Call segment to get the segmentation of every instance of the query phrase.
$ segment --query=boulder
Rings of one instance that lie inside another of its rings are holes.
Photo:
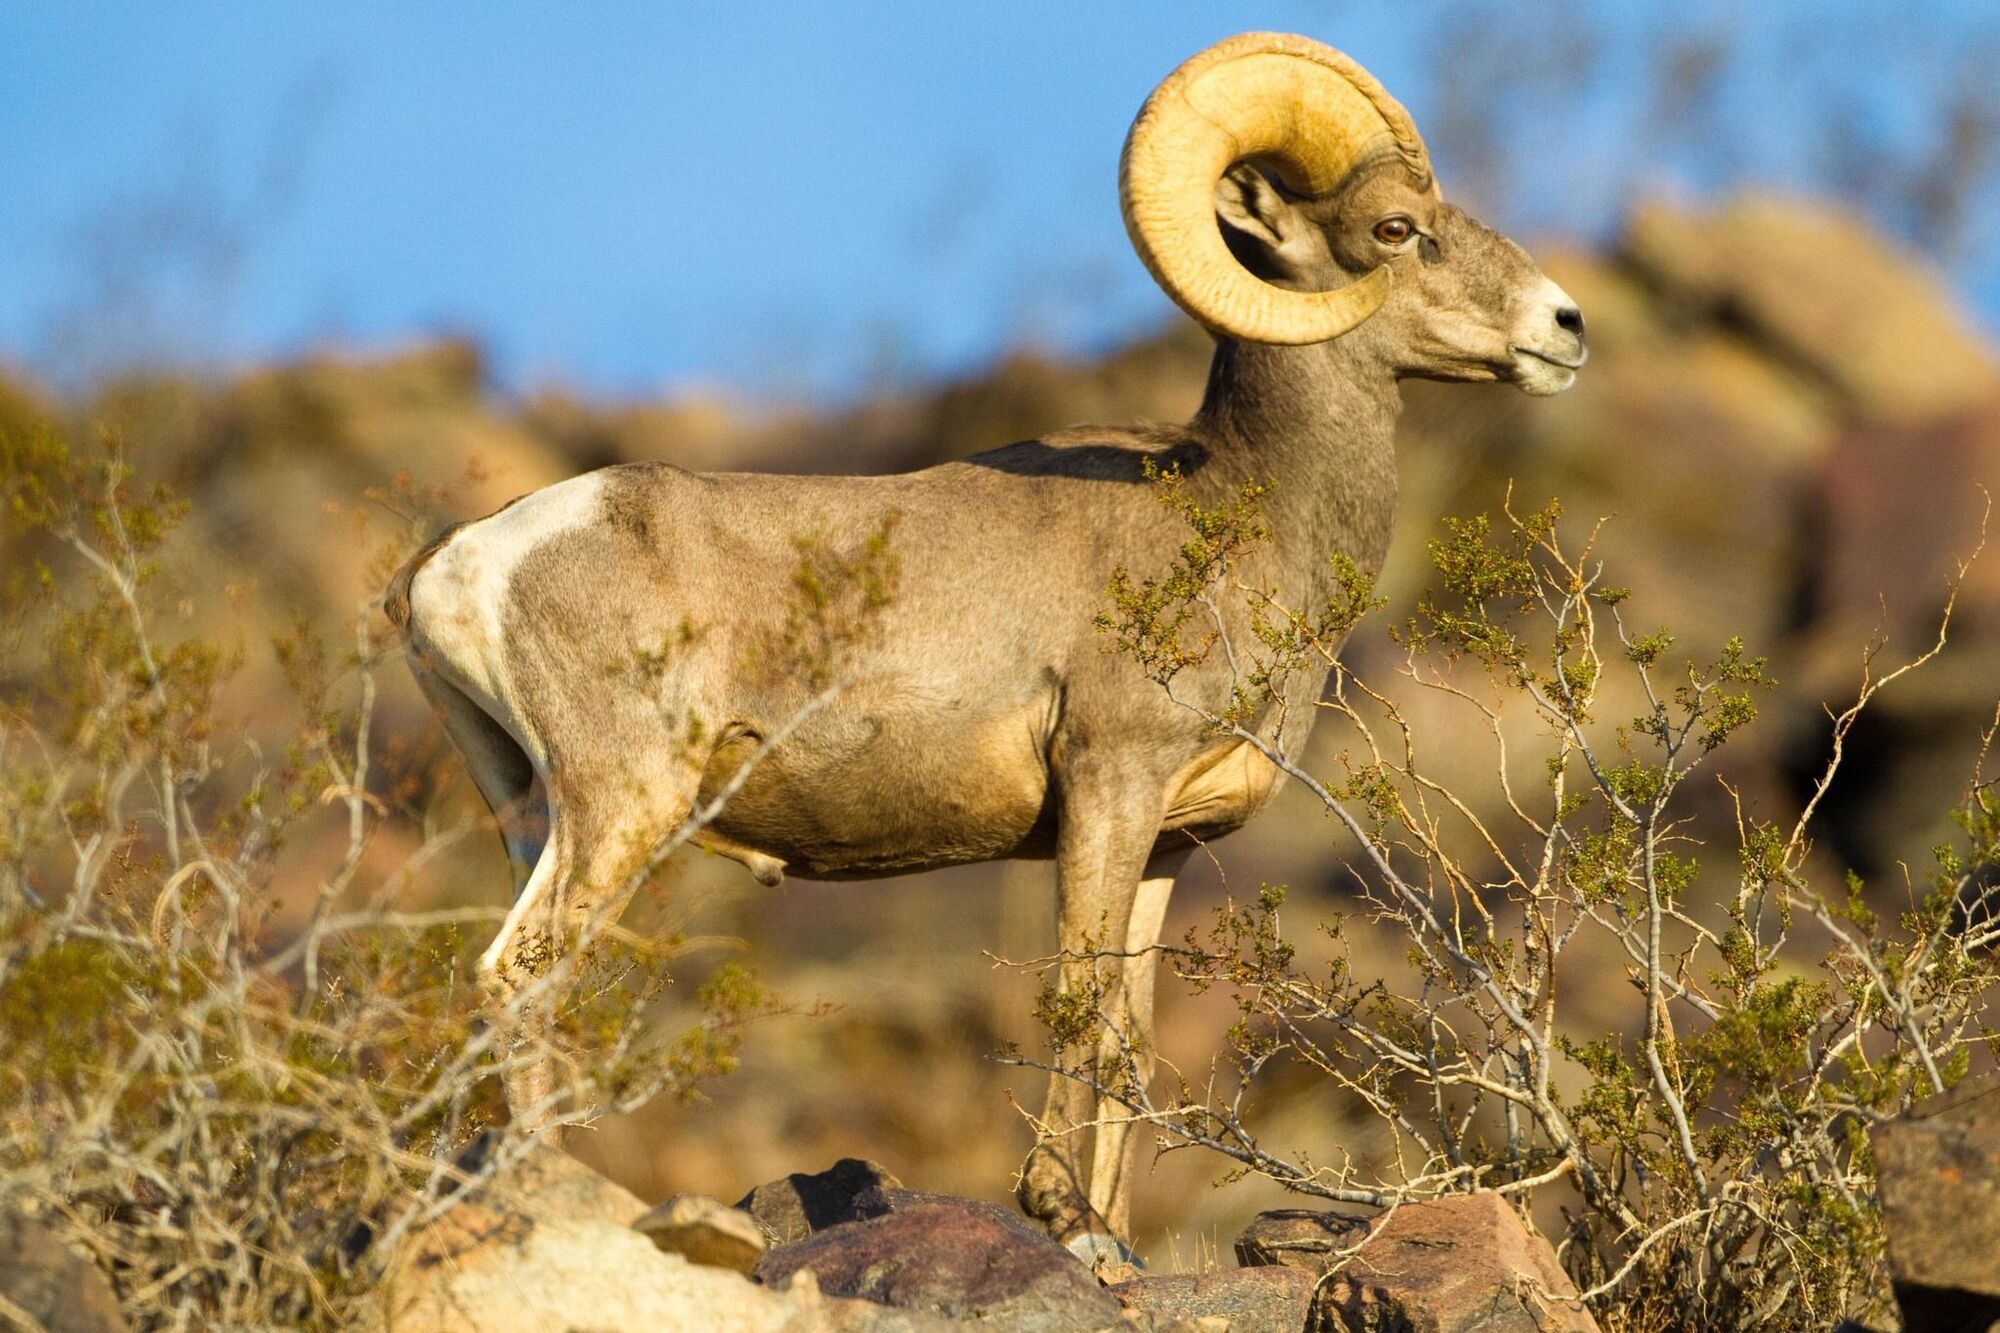
[[[876,1215],[855,1211],[856,1198],[876,1188],[894,1189],[901,1185],[897,1178],[875,1162],[845,1157],[819,1173],[793,1173],[781,1179],[756,1187],[734,1206],[750,1215],[776,1243],[787,1244],[802,1240],[814,1232],[836,1224]]]
[[[1219,1320],[1217,1327],[1230,1333],[1303,1333],[1311,1316],[1316,1282],[1314,1275],[1297,1267],[1268,1266],[1188,1274],[1145,1276],[1109,1288],[1127,1311],[1149,1317],[1153,1322]]]
[[[1404,1204],[1368,1220],[1342,1214],[1289,1210],[1260,1214],[1237,1241],[1238,1258],[1246,1267],[1273,1264],[1300,1269],[1319,1278],[1316,1316],[1325,1327],[1356,1330],[1411,1330],[1422,1333],[1596,1333],[1597,1327],[1546,1242],[1532,1232],[1500,1195],[1481,1192]],[[1343,1264],[1338,1254],[1359,1247]]]
[[[964,1200],[907,1203],[869,1219],[838,1224],[767,1253],[757,1267],[757,1276],[769,1285],[782,1285],[808,1272],[827,1295],[872,1301],[901,1309],[1054,1333],[1120,1327],[1121,1306],[1064,1247],[1013,1222],[994,1217],[998,1209]]]
[[[1977,543],[1988,494],[2000,493],[2000,396],[1994,396],[1961,413],[1915,426],[1856,425],[1839,435],[1810,495],[1814,559],[1806,590],[1823,636],[1834,637],[1845,647],[1842,684],[1848,684],[1854,670],[1854,642],[1863,642],[1870,627],[1923,642],[1934,631],[1944,587]],[[1981,560],[1966,572],[1960,612],[1990,622],[2000,618],[2000,574]]]
[[[650,1239],[663,1252],[679,1255],[696,1264],[751,1273],[771,1241],[753,1215],[702,1195],[682,1194],[670,1198],[634,1222],[632,1227]]]
[[[0,1213],[0,1298],[10,1327],[24,1314],[49,1333],[124,1333],[128,1326],[105,1274],[95,1265],[66,1247],[45,1222],[17,1213]]]
[[[1991,1076],[1919,1105],[1907,1117],[1875,1126],[1870,1132],[1894,1289],[1908,1333],[1941,1333],[1945,1330],[1984,1329],[2000,1319],[2000,1076]]]
[[[1369,1221],[1365,1216],[1312,1209],[1278,1209],[1259,1213],[1237,1238],[1234,1246],[1239,1264],[1246,1268],[1281,1266],[1298,1268],[1317,1275],[1326,1269],[1331,1253],[1350,1244],[1357,1229]]]
[[[946,1206],[979,1217],[1033,1241],[1046,1241],[1045,1235],[1012,1208],[990,1202],[892,1186],[871,1188],[853,1199],[853,1210],[857,1220],[880,1217],[928,1206]]]
[[[632,1225],[646,1210],[637,1198],[551,1147],[504,1172],[390,1256],[381,1294],[386,1333],[440,1333],[471,1328],[486,1333],[542,1333],[554,1329],[615,1333],[654,1333],[659,1329],[699,1328],[708,1333],[938,1333],[940,1321],[863,1302],[822,1296],[809,1273],[777,1286],[759,1286],[738,1272],[691,1263],[679,1253],[665,1253]]]

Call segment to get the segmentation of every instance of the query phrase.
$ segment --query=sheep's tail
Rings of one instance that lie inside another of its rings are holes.
[[[422,567],[444,547],[464,523],[458,523],[446,528],[405,562],[392,577],[385,591],[383,606],[385,614],[399,632],[407,635],[411,613],[410,592],[412,581]]]

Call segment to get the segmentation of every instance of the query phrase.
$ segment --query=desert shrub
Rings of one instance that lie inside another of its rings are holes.
[[[1341,664],[1335,649],[1378,600],[1365,572],[1337,561],[1327,604],[1291,609],[1241,571],[1266,534],[1254,489],[1210,508],[1167,475],[1160,496],[1191,528],[1173,569],[1114,580],[1103,622],[1108,638],[1224,740],[1251,743],[1325,805],[1347,836],[1356,910],[1314,925],[1318,939],[1303,949],[1279,887],[1218,908],[1211,924],[1162,952],[1183,982],[1232,995],[1237,1017],[1214,1069],[1145,1088],[1128,1038],[1124,1064],[1037,1062],[1114,1094],[1166,1150],[1201,1148],[1301,1194],[1378,1208],[1453,1191],[1492,1190],[1563,1221],[1558,1252],[1607,1329],[1818,1329],[1882,1306],[1886,1280],[1866,1126],[1956,1082],[2000,1045],[1990,1025],[2000,960],[2000,908],[1988,887],[2000,858],[2000,804],[1976,772],[1956,811],[1962,839],[1900,885],[1867,886],[1814,858],[1813,821],[1844,760],[1844,740],[1871,700],[1946,648],[1950,598],[1934,644],[1892,671],[1869,646],[1854,702],[1828,717],[1828,759],[1800,809],[1773,819],[1728,784],[1696,786],[1755,717],[1769,668],[1737,640],[1686,661],[1668,631],[1636,632],[1628,593],[1607,583],[1591,549],[1567,546],[1557,507],[1449,522],[1430,548],[1438,588],[1393,628],[1402,681],[1380,689]],[[1289,1062],[1329,1082],[1383,1126],[1390,1149],[1368,1161],[1325,1162],[1262,1140],[1249,1110],[1261,1077]],[[1267,739],[1284,683],[1302,672],[1331,673],[1321,704],[1336,756],[1317,773]],[[1491,745],[1491,786],[1454,790],[1428,773],[1424,754]],[[1461,724],[1426,736],[1405,714],[1421,692],[1450,701]],[[1182,673],[1226,660],[1236,683],[1228,702],[1207,702]],[[1571,1016],[1586,988],[1596,1009],[1623,995],[1623,1026],[1594,1031]],[[1371,932],[1405,962],[1386,974],[1355,963],[1353,945]],[[1247,598],[1251,634],[1231,643],[1223,598]]]
[[[464,838],[491,836],[486,818],[446,818],[429,745],[385,745],[376,728],[377,673],[394,650],[372,599],[357,607],[351,642],[334,647],[301,626],[271,645],[296,707],[297,729],[280,747],[253,743],[245,719],[220,713],[221,690],[255,650],[172,633],[190,620],[172,538],[185,506],[137,479],[116,438],[78,445],[49,429],[0,437],[0,485],[8,510],[9,622],[31,632],[13,651],[36,659],[0,712],[0,1207],[42,1215],[107,1271],[138,1328],[343,1326],[358,1319],[396,1241],[527,1149],[505,1122],[499,1076],[507,1058],[484,1019],[472,967],[501,910],[412,902],[413,892]],[[680,1092],[732,1067],[744,1024],[768,1007],[753,979],[731,965],[714,972],[678,1027],[643,1021],[682,940],[638,940],[602,921],[545,980],[566,990],[560,1035],[590,1056],[574,1063],[579,1116]],[[378,571],[386,578],[421,522],[388,524]],[[392,516],[420,500],[406,491],[378,497]],[[332,843],[332,856],[288,857],[290,848]]]

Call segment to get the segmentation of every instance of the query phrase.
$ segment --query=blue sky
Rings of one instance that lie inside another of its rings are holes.
[[[72,384],[134,358],[229,366],[333,341],[370,346],[448,330],[481,338],[506,388],[558,383],[619,395],[715,384],[744,395],[844,397],[890,380],[966,370],[1023,341],[1070,349],[1103,346],[1157,322],[1168,309],[1128,251],[1115,207],[1114,169],[1125,126],[1150,86],[1185,55],[1232,31],[1268,26],[1303,31],[1347,48],[1410,104],[1438,150],[1448,192],[1463,181],[1512,229],[1605,236],[1636,191],[1706,195],[1746,182],[1862,191],[1872,173],[1827,163],[1839,142],[1817,100],[1852,88],[1852,136],[1928,153],[1940,127],[1922,115],[2000,28],[1974,0],[1928,7],[1662,5],[1199,3],[653,4],[109,4],[68,0],[0,7],[0,180],[0,357]],[[1667,45],[1706,31],[1733,53],[1712,107],[1664,105],[1646,75]],[[2000,303],[1987,189],[1956,242],[1957,276],[1990,327]],[[1438,136],[1473,79],[1508,84],[1490,132]]]

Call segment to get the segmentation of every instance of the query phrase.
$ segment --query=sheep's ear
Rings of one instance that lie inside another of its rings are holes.
[[[1310,224],[1297,208],[1262,171],[1247,163],[1238,163],[1222,175],[1215,188],[1215,208],[1225,236],[1240,259],[1250,259],[1243,251],[1261,252],[1272,268],[1297,271],[1308,257]],[[1253,271],[1261,266],[1251,262]]]

